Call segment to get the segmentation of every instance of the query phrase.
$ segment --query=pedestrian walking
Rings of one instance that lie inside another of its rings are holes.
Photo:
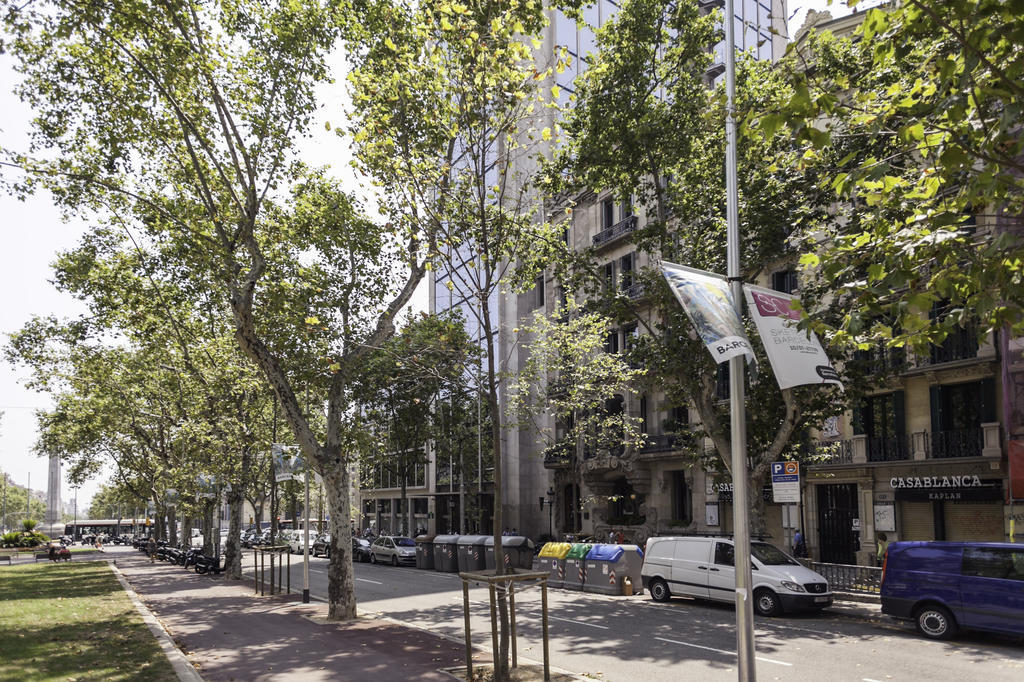
[[[885,557],[889,543],[886,533],[880,531],[877,535],[877,557],[878,566],[882,566],[884,563]]]
[[[151,563],[155,563],[156,555],[157,544],[154,536],[150,536],[147,543],[147,551],[148,551]]]
[[[795,557],[806,557],[806,547],[804,538],[800,530],[798,528],[794,534],[793,543],[793,549]]]
[[[614,530],[615,529],[610,529],[609,532],[608,539],[608,543],[611,544],[616,544],[616,534]]]

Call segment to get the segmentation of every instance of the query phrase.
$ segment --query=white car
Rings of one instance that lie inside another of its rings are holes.
[[[304,552],[305,542],[305,530],[287,530],[282,532],[282,535],[286,541],[291,553],[301,554]],[[313,545],[318,535],[310,528],[309,539],[310,552],[312,553]]]
[[[415,543],[410,537],[396,536],[380,536],[372,544],[370,550],[370,557],[371,563],[385,562],[397,566],[401,564],[416,564],[416,548]]]

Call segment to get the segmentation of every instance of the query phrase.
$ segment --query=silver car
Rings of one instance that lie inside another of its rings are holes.
[[[371,563],[387,562],[395,566],[402,564],[414,565],[416,560],[416,548],[415,543],[411,538],[402,536],[380,536],[372,544],[370,550],[370,557]]]

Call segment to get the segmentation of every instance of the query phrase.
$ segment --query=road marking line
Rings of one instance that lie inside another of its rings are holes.
[[[875,680],[870,678],[862,678],[862,682],[880,682],[879,680]]]
[[[605,630],[609,629],[607,626],[603,626],[570,619],[562,618],[554,616],[549,615],[548,618],[554,620],[558,620],[571,623],[590,627]]]
[[[737,654],[732,651],[723,650],[715,648],[659,637],[655,637],[654,639],[665,642],[701,649],[719,653],[735,657]],[[763,657],[756,656],[755,659],[762,661],[789,667],[794,664]]]
[[[384,583],[381,582],[363,578],[355,578],[356,581],[359,581],[371,583],[380,585]]]

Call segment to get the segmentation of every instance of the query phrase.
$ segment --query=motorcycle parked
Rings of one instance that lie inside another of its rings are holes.
[[[196,558],[194,571],[198,574],[203,575],[208,573],[219,574],[222,570],[219,558],[200,555]]]

